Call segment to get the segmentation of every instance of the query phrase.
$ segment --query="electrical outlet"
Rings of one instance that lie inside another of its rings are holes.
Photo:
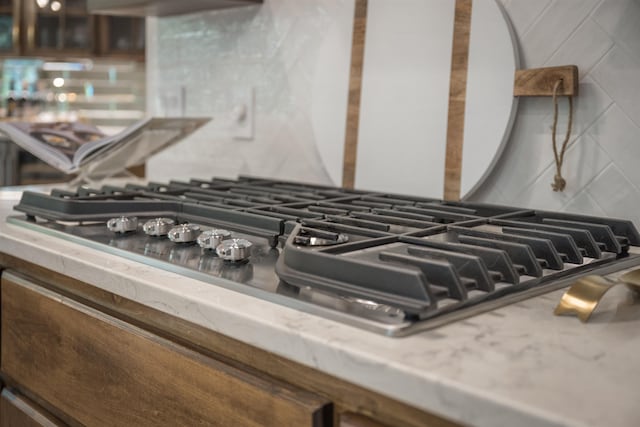
[[[233,135],[234,139],[249,140],[253,139],[254,135],[254,122],[255,100],[255,88],[249,88],[242,96],[238,98],[238,101],[232,112],[233,130]]]

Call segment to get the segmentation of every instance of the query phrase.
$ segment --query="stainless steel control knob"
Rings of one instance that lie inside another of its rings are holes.
[[[223,241],[231,236],[231,232],[227,230],[223,229],[213,229],[202,232],[198,237],[197,242],[199,246],[205,249],[216,249]]]
[[[107,222],[107,228],[111,231],[117,233],[125,233],[135,231],[137,230],[138,222],[137,217],[130,217],[123,216],[115,218],[109,219]]]
[[[200,226],[193,224],[181,224],[174,227],[168,232],[168,237],[172,242],[179,243],[190,243],[195,241],[200,233]]]
[[[146,221],[143,225],[143,230],[147,235],[152,236],[164,236],[168,234],[171,229],[175,226],[175,221],[170,218],[156,218]]]
[[[245,239],[235,239],[226,240],[216,247],[216,252],[219,257],[227,261],[238,262],[247,260],[250,255],[251,242]]]

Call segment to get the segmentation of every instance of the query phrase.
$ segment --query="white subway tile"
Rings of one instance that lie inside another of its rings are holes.
[[[567,39],[575,29],[585,18],[597,3],[599,0],[556,0],[542,14],[521,39],[523,65],[527,68],[541,67]]]
[[[606,31],[615,39],[617,44],[621,46],[640,60],[640,3],[634,0],[605,0],[601,4],[593,13],[593,19]]]
[[[638,186],[640,185],[640,168],[638,163],[640,160],[640,127],[634,124],[624,113],[618,106],[613,106],[589,129],[588,134],[593,137],[608,154],[623,175],[630,181]]]
[[[552,0],[542,0],[538,1],[524,0],[511,0],[509,1],[503,1],[504,8],[508,14],[515,32],[520,39],[523,36],[543,10]]]
[[[499,179],[499,174],[494,173],[490,173],[481,186],[469,196],[464,198],[465,200],[478,202],[482,202],[498,204],[504,204],[508,203],[506,199],[500,190]]]
[[[616,46],[608,53],[598,65],[596,65],[590,74],[594,79],[613,99],[618,105],[636,124],[640,126],[640,59],[637,59],[622,49]]]
[[[562,175],[566,181],[566,188],[561,192],[554,192],[551,188],[556,172],[555,162],[543,172],[538,179],[518,194],[514,201],[524,206],[545,209],[560,210],[602,171],[611,161],[607,155],[592,138],[586,135],[576,141],[565,153],[562,169]]]
[[[614,44],[613,40],[607,34],[601,27],[590,19],[586,19],[566,41],[560,47],[547,62],[544,66],[576,65],[578,66],[580,77],[583,78],[588,72]]]
[[[640,225],[640,191],[627,179],[624,176],[616,166],[612,164],[604,170],[604,172],[594,179],[586,188],[589,194],[598,204],[608,216],[633,220],[636,225]]]
[[[567,203],[562,209],[568,212],[587,215],[602,216],[606,216],[606,213],[589,194],[586,190],[583,190]]]
[[[589,76],[587,76],[579,82],[579,94],[573,100],[573,120],[570,141],[573,141],[584,133],[604,112],[613,102],[607,93]],[[566,97],[558,97],[558,121],[556,133],[556,137],[559,143],[563,141],[566,133],[569,116],[569,111],[568,102]],[[548,100],[550,114],[543,120],[551,135],[553,119],[553,105],[552,98],[547,98]]]

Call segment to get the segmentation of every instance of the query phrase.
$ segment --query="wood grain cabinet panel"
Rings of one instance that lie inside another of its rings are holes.
[[[376,421],[362,415],[348,412],[340,414],[340,420],[339,427],[388,427]]]
[[[4,272],[1,285],[1,369],[9,384],[29,391],[75,421],[88,426],[156,426],[161,425],[190,426],[327,426],[333,423],[332,405],[326,399],[269,378],[255,375],[227,365],[140,329],[39,286],[18,276]]]
[[[4,388],[0,396],[0,427],[60,427],[65,425],[62,422],[45,412],[27,399]]]

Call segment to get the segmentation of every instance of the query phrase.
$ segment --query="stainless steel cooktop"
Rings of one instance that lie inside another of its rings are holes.
[[[463,202],[455,202],[246,177],[235,180],[218,179],[103,187],[99,189],[80,188],[76,191],[55,190],[48,194],[25,192],[15,209],[27,215],[9,218],[10,222],[197,279],[384,334],[398,336],[430,328],[567,285],[578,276],[595,272],[604,274],[639,264],[640,235],[630,221]]]

